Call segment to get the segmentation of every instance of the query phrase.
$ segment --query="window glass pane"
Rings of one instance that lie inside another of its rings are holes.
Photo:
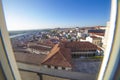
[[[4,0],[3,3],[7,27],[9,33],[12,46],[18,66],[21,75],[23,80],[27,80],[28,78],[26,77],[31,77],[31,80],[35,78],[35,79],[40,78],[47,80],[46,78],[49,78],[51,80],[60,79],[64,80],[69,78],[70,79],[89,79],[86,77],[75,77],[75,74],[79,75],[81,74],[85,76],[91,76],[91,80],[96,78],[97,75],[99,71],[102,60],[104,56],[104,51],[106,47],[106,43],[109,28],[110,6],[111,3],[110,0],[62,0],[64,1],[58,0],[15,0],[7,1],[9,0]],[[65,73],[67,75],[61,75]],[[69,75],[74,74],[71,76]]]

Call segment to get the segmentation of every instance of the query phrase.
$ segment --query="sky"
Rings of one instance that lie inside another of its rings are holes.
[[[61,27],[59,28],[66,27],[74,27],[95,26],[100,25],[105,26],[107,21],[109,21],[110,15],[110,4],[111,6],[110,0],[3,0],[3,8],[4,10],[7,27],[8,30],[21,30],[38,29],[55,28]]]

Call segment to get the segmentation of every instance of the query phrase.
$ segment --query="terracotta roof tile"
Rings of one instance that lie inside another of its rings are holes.
[[[106,34],[104,33],[95,33],[96,35],[103,36]]]
[[[98,50],[98,47],[95,45],[89,42],[64,42],[66,41],[62,42],[58,44],[56,44],[47,56],[42,63],[42,64],[47,65],[59,66],[64,67],[72,67],[72,62],[71,59],[72,61],[71,56],[71,52],[84,51],[94,51]]]
[[[58,50],[59,50],[58,45],[60,44],[56,44],[53,48],[49,53],[46,58],[45,58],[43,62],[45,62],[46,61],[54,55],[55,55]]]
[[[100,37],[93,36],[89,36],[92,38],[98,38]]]
[[[71,60],[71,57],[70,52],[72,52],[68,49],[64,48],[61,47],[60,49],[59,44],[56,44],[55,46],[50,52],[47,56],[42,63],[42,64],[46,65],[44,64],[49,65],[57,66],[66,67],[72,67],[71,62],[72,64]]]
[[[65,47],[71,49],[72,52],[85,51],[92,51],[97,50],[97,46],[89,42],[65,42],[63,43]]]

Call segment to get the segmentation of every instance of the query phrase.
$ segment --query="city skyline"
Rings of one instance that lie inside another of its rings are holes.
[[[8,30],[20,30],[37,29],[53,28],[60,27],[65,27],[63,28],[70,27],[74,27],[93,26],[100,25],[105,26],[107,21],[109,20],[110,14],[110,0],[74,0],[75,1],[71,0],[38,0],[40,1],[36,0],[15,0],[7,1],[9,0],[5,0],[3,1],[3,5],[5,16],[6,22]]]

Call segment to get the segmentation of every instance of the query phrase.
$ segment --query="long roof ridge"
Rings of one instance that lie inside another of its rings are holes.
[[[51,51],[43,61],[42,63],[46,62],[47,61],[53,57],[57,52],[57,50],[58,52],[60,48],[57,46],[57,48],[54,48],[56,49],[52,51],[51,49]]]

